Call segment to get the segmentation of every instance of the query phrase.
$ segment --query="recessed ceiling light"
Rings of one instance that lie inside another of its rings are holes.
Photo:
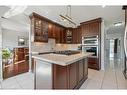
[[[114,23],[114,26],[121,26],[122,24],[122,22],[117,22],[119,23]]]

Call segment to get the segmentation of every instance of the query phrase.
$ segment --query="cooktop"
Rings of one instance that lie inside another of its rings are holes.
[[[54,54],[58,54],[67,55],[71,55],[80,53],[80,51],[68,50],[64,50],[66,51],[58,51],[54,52]]]

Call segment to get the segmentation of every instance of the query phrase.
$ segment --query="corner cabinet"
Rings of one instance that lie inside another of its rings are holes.
[[[31,22],[31,31],[32,29],[31,33],[32,32],[34,36],[34,42],[48,42],[48,22],[44,20],[41,19],[41,17],[34,13],[30,16]]]

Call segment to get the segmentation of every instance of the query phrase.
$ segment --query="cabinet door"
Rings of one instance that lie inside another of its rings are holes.
[[[83,25],[82,26],[82,36],[88,36],[90,34],[89,31],[89,24],[85,24]]]
[[[67,66],[62,66],[53,64],[53,89],[68,89],[68,71],[67,73],[68,69],[67,71]]]
[[[66,30],[65,29],[61,29],[60,34],[60,43],[66,43]]]
[[[78,38],[78,42],[80,45],[82,41],[82,37],[81,34],[82,36],[81,30],[82,29],[78,28],[78,35],[77,33],[78,37],[77,40]]]
[[[83,68],[84,70],[83,64],[83,60],[80,60],[78,65],[79,67],[79,79],[78,77],[79,82],[83,79],[84,75],[82,74],[84,73]]]
[[[56,31],[56,43],[60,43],[61,35],[60,36],[61,29],[62,28],[58,27],[58,31]]]
[[[83,60],[84,64],[83,62],[84,66],[84,78],[86,78],[88,74],[88,64],[87,59],[85,59]]]
[[[48,37],[50,38],[54,37],[52,36],[53,34],[53,26],[50,22],[48,25]]]
[[[73,37],[72,35],[73,42],[72,40],[73,44],[75,44],[77,43],[77,35],[78,37],[77,32],[77,28],[74,28],[73,31]]]
[[[99,59],[97,58],[88,58],[88,67],[94,69],[98,69],[98,71],[100,67],[99,64]]]
[[[94,23],[90,23],[89,27],[90,31],[89,31],[91,35],[98,35],[99,33],[99,23],[97,22],[92,22]]]
[[[69,88],[72,89],[77,85],[77,62],[74,63],[69,65]]]

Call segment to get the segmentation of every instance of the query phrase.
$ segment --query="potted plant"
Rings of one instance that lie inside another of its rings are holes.
[[[2,58],[4,63],[8,63],[8,59],[10,58],[11,54],[10,50],[6,48],[7,49],[2,49]]]

